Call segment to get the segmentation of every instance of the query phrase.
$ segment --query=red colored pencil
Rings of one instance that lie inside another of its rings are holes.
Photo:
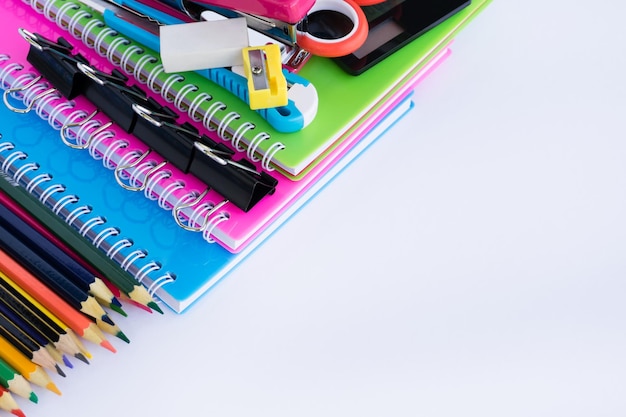
[[[19,409],[18,405],[9,392],[4,387],[0,387],[0,408],[13,414],[19,417],[25,417],[24,413]]]

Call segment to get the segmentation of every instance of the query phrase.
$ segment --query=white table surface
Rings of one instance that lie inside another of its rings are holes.
[[[29,417],[104,416],[318,417],[375,416],[463,417],[626,416],[626,301],[626,54],[625,3],[614,0],[587,1],[495,1],[455,39],[452,56],[415,91],[415,109],[188,312],[180,316],[170,312],[160,316],[129,307],[129,319],[113,316],[132,341],[128,346],[115,338],[116,354],[91,345],[94,358],[89,366],[77,362],[65,379],[55,378],[63,397],[39,390],[39,405],[18,401]]]

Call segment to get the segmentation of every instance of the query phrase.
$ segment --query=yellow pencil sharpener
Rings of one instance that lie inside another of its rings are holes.
[[[253,110],[285,106],[288,104],[288,91],[287,82],[282,70],[282,66],[280,50],[279,46],[275,44],[269,44],[261,46],[249,47],[243,49],[243,66],[245,75],[247,79],[249,102],[249,106]]]

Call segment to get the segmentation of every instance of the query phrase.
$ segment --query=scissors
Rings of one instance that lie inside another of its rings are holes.
[[[212,9],[224,14],[228,11],[246,18],[249,26],[267,34],[295,44],[314,55],[329,57],[336,57],[348,55],[360,47],[367,40],[368,30],[367,19],[361,7],[380,3],[386,0],[245,0],[234,2],[230,0],[161,0],[197,19],[202,8]]]

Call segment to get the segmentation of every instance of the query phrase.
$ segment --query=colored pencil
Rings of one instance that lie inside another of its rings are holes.
[[[44,307],[37,302],[32,302],[21,293],[12,287],[0,281],[0,302],[37,328],[49,338],[59,350],[73,356],[86,363],[89,363],[86,357],[91,357],[91,355],[80,343],[76,343],[74,338],[68,334],[71,330]]]
[[[7,317],[0,313],[0,335],[8,341],[23,354],[35,363],[45,368],[56,372],[62,376],[66,376],[58,366],[55,360],[45,348],[39,345],[27,334],[7,318]]]
[[[0,301],[0,315],[3,315],[8,320],[31,338],[39,346],[47,350],[48,352],[57,363],[64,364],[69,367],[73,367],[71,363],[63,355],[61,350],[57,349],[52,340],[47,336],[43,330],[38,328],[18,314],[1,300]]]
[[[8,341],[1,336],[0,337],[0,356],[12,367],[29,381],[34,384],[45,388],[60,395],[62,394],[52,380],[43,368],[35,364],[31,361],[17,349]]]
[[[28,246],[15,237],[11,232],[0,224],[0,249],[4,252],[5,256],[9,256],[32,274],[40,284],[52,290],[74,308],[95,319],[104,321],[113,324],[111,320],[98,302],[86,292],[75,285],[60,272],[55,268],[43,259]],[[18,283],[23,287],[24,285],[24,280]]]
[[[16,401],[12,397],[10,393],[7,389],[0,387],[0,408],[13,414],[19,417],[25,417],[24,413],[20,410],[18,405]]]
[[[0,359],[0,384],[12,392],[37,404],[38,399],[29,382],[3,359]]]
[[[130,340],[128,338],[116,324],[112,323],[107,323],[103,321],[97,321],[96,319],[97,326],[103,331],[107,333],[117,337],[127,343],[130,343]]]
[[[130,298],[133,302],[147,307],[159,313],[163,312],[146,289],[126,271],[122,270],[120,266],[80,235],[74,229],[22,188],[12,186],[5,181],[0,181],[0,201],[4,204],[11,202],[29,213],[50,228],[54,227],[58,237],[80,254],[89,262],[99,267],[105,277]]]
[[[37,294],[30,297],[32,298],[36,297],[38,302],[44,306],[53,314],[65,323],[78,335],[113,352],[117,350],[107,341],[101,330],[85,316],[81,313],[73,308],[55,293],[40,282],[20,265],[0,250],[0,271],[4,272],[0,276],[0,280],[25,294]]]
[[[97,277],[86,268],[72,256],[72,251],[63,246],[58,245],[29,224],[7,207],[0,205],[0,224],[8,230],[17,238],[65,276],[81,289],[88,292],[107,306],[117,311],[122,306],[101,279]]]
[[[71,361],[60,351],[51,343],[47,343],[42,346],[49,354],[54,360],[58,364],[67,366],[69,369],[74,367]]]

